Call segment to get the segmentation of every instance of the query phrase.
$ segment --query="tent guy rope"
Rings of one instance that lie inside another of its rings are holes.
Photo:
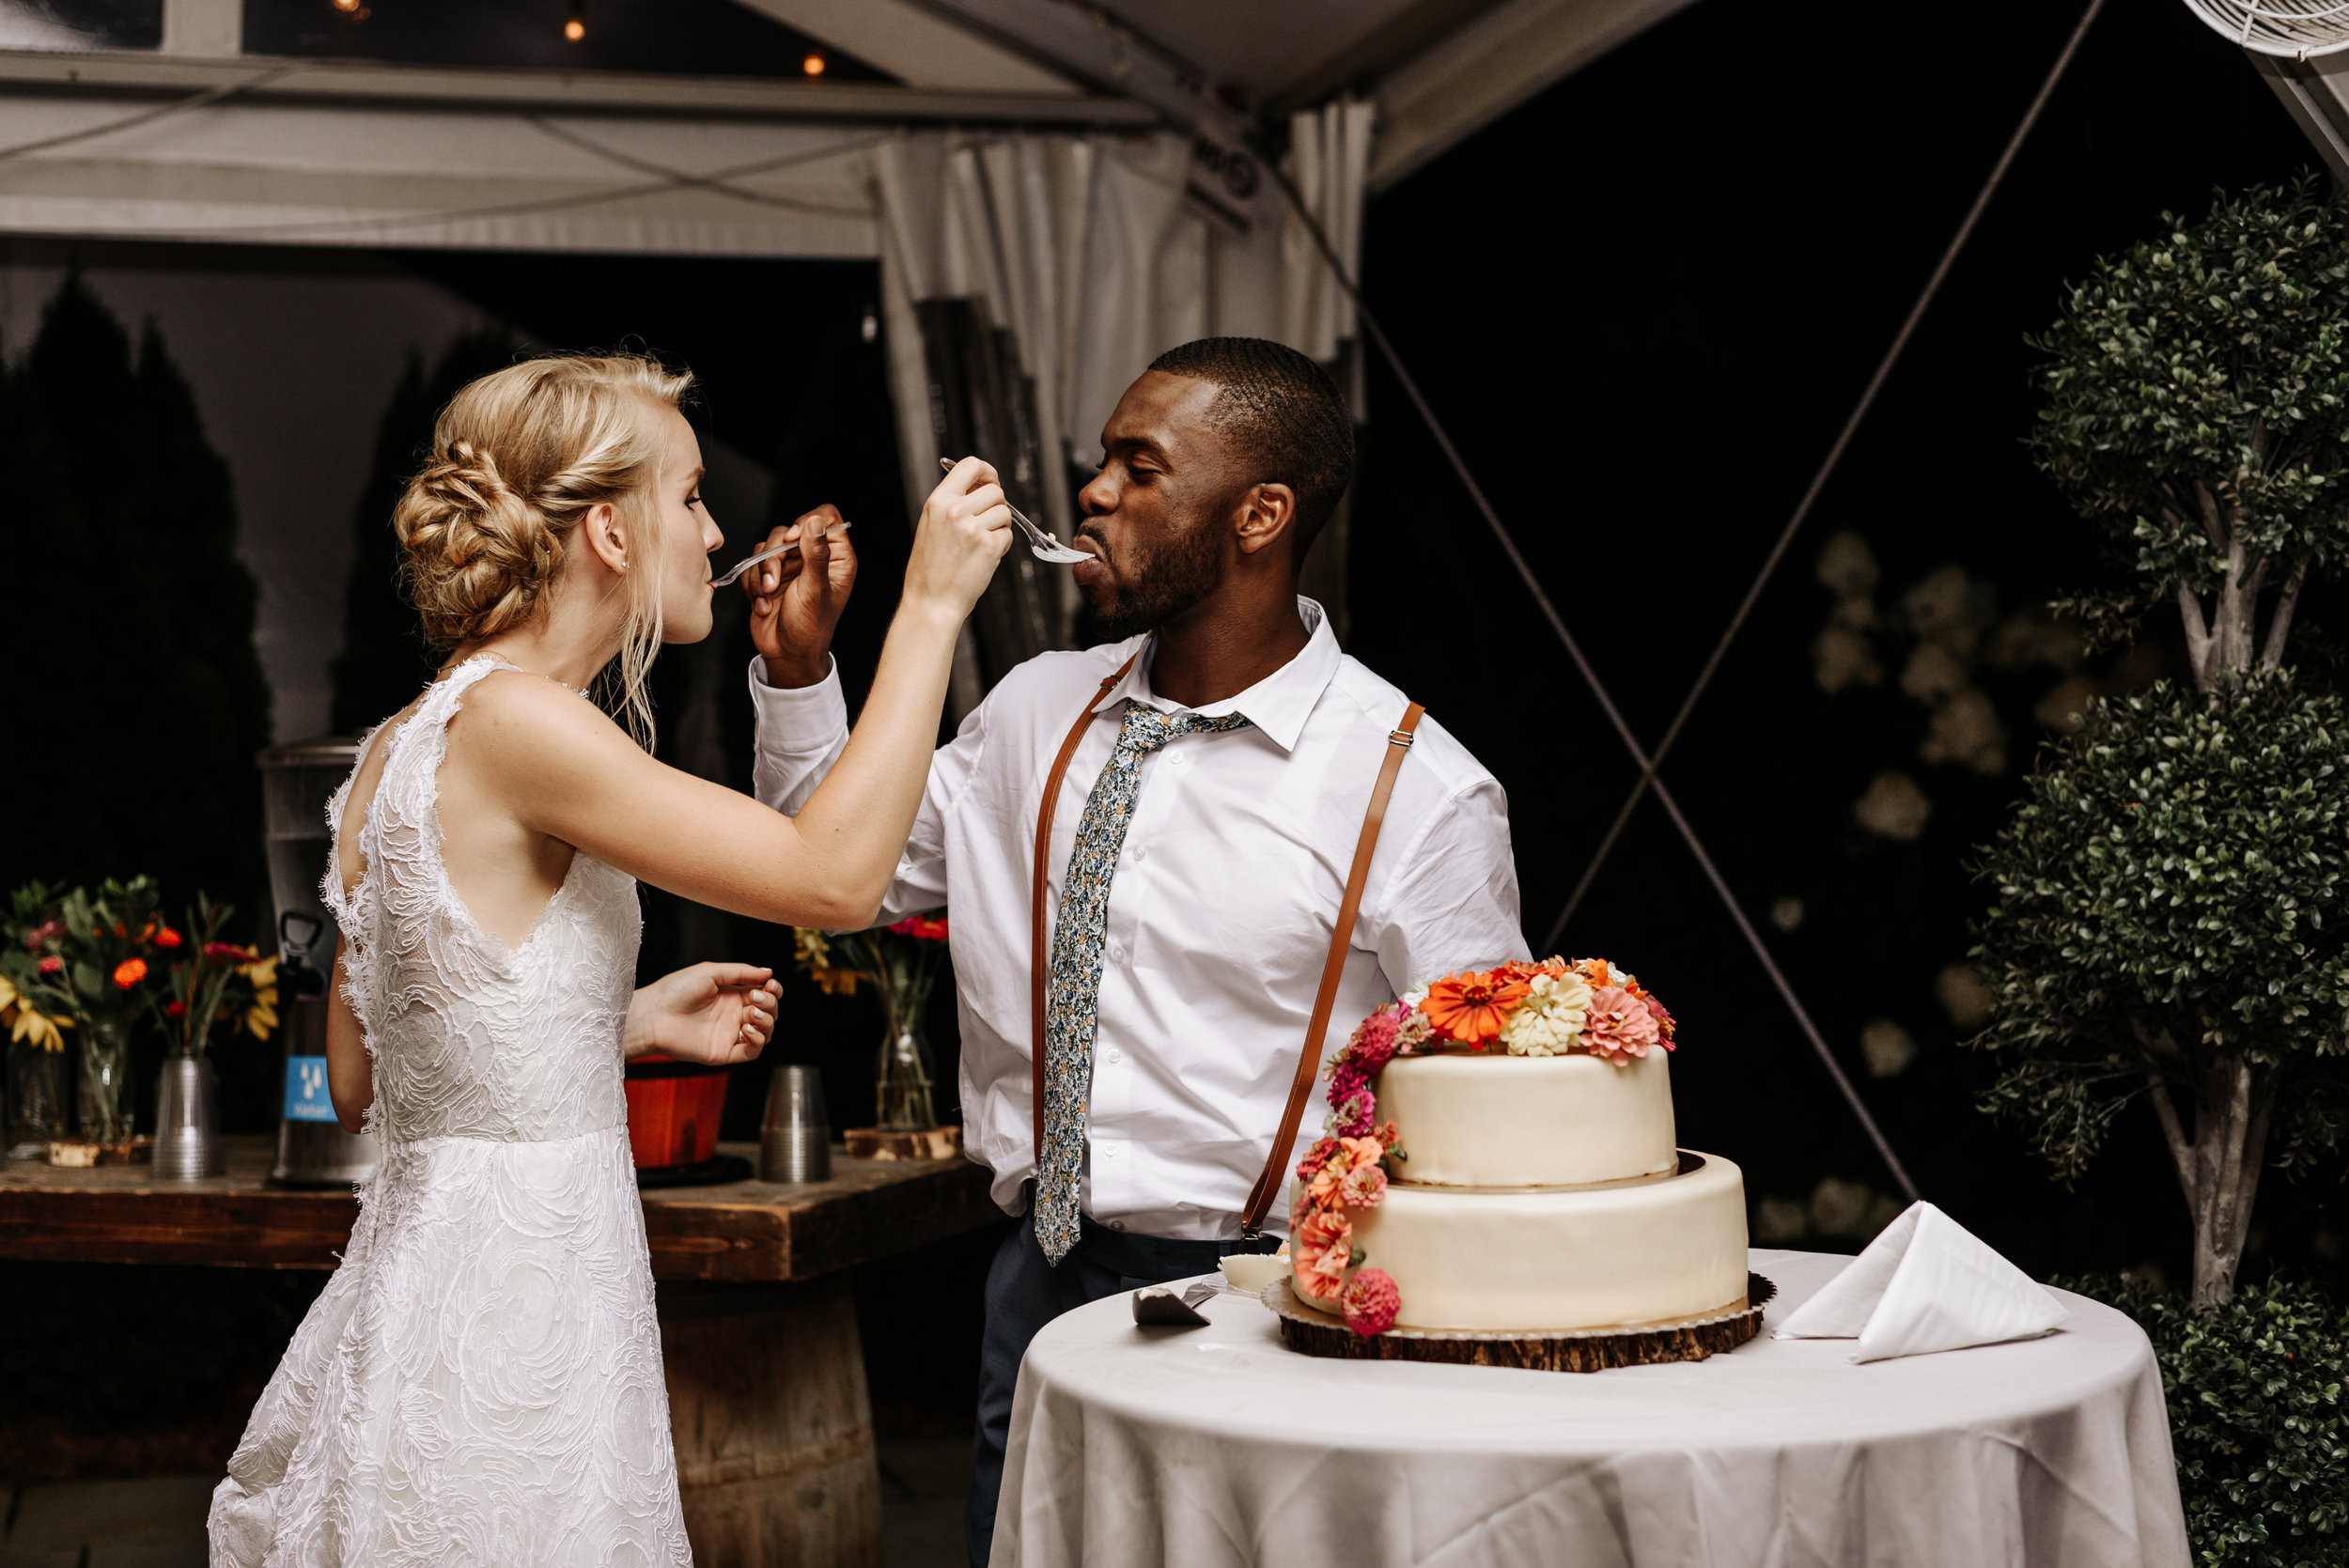
[[[1603,866],[1724,659],[1843,458],[2011,167],[2106,0],[2091,1],[1880,362],[1646,765],[1541,944],[1554,947]]]
[[[1441,423],[1359,291],[1354,281],[1285,172],[1273,163],[1271,170],[1293,210],[1312,235],[1337,282],[1354,303],[1360,322],[1387,363],[1635,762],[1640,766],[1704,874],[1904,1193],[1912,1203],[1921,1195],[1791,985],[1742,908],[1668,786],[1656,778],[1649,757]]]

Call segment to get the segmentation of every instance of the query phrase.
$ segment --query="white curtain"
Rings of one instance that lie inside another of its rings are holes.
[[[1124,390],[1165,349],[1198,337],[1227,334],[1272,337],[1332,364],[1353,333],[1352,310],[1274,184],[1265,181],[1247,233],[1196,210],[1184,195],[1190,140],[1173,132],[1127,136],[903,132],[869,152],[894,402],[909,507],[917,508],[937,479],[943,433],[972,427],[955,400],[987,394],[942,383],[942,366],[972,362],[942,337],[954,330],[992,335],[1006,350],[989,383],[998,401],[1023,405],[994,412],[995,429],[1032,428],[1034,472],[1018,474],[1013,493],[1033,495],[1032,516],[1063,538],[1075,532],[1073,474],[1098,461],[1098,433]],[[1365,104],[1297,116],[1295,164],[1302,195],[1351,267],[1358,253],[1371,111]],[[956,684],[958,708],[1011,662],[1041,649],[1021,644],[1036,622],[1011,604],[979,617],[979,637]],[[1050,621],[1042,646],[1065,634],[1075,591],[1065,572],[1034,579]],[[981,452],[1007,472],[1022,452]],[[970,317],[941,315],[939,302],[962,302]]]

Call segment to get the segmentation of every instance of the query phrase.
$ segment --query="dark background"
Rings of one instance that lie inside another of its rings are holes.
[[[1636,729],[1657,738],[2079,13],[2036,2],[1869,11],[1707,0],[1571,78],[1371,202],[1362,272],[1367,297]],[[2032,333],[2096,256],[2155,233],[2163,210],[2199,215],[2214,189],[2290,179],[2312,155],[2246,59],[2171,0],[2112,0],[1667,768],[1667,778],[1925,1193],[2034,1274],[2134,1267],[2186,1278],[2187,1217],[2149,1113],[2127,1115],[2108,1154],[2074,1190],[2052,1184],[2019,1135],[1974,1110],[1993,1073],[1935,995],[1984,900],[1965,867],[1999,824],[2046,727],[2032,712],[2062,672],[2043,663],[1975,671],[2007,730],[2007,766],[1986,774],[1917,759],[1927,710],[1900,692],[1902,594],[1939,567],[1962,567],[1980,613],[2001,623],[2069,590],[2124,581],[2030,461]],[[871,264],[431,255],[403,258],[536,338],[566,349],[641,344],[696,369],[707,427],[776,471],[776,517],[831,499],[856,520],[863,572],[838,645],[853,704],[870,672],[908,542],[878,342],[863,335],[878,284]],[[1371,362],[1352,543],[1351,651],[1429,706],[1508,788],[1530,938],[1541,939],[1635,775],[1626,757],[1385,366]],[[1895,1188],[1660,811],[1644,807],[1561,943],[1632,966],[1682,1020],[1674,1079],[1684,1142],[1734,1157],[1791,1244],[1850,1250],[1864,1237],[1827,1200],[1883,1212]],[[877,1415],[886,1430],[967,1424],[988,1235],[865,1271],[859,1281]],[[0,1268],[7,1298],[112,1334],[124,1388],[155,1374],[126,1305],[253,1286],[214,1273]],[[1837,532],[1859,536],[1881,566],[1883,685],[1828,696],[1812,678],[1811,649],[1832,602],[1812,563]],[[837,1126],[869,1120],[873,1003],[791,987],[770,1059],[822,1065]],[[2341,1184],[2266,1175],[2244,1276],[2282,1268],[2345,1285]],[[250,1355],[225,1358],[186,1403],[235,1413],[272,1363],[310,1281],[286,1281],[254,1297]],[[1852,803],[1883,769],[1909,773],[1934,807],[1921,836],[1894,842],[1855,827]],[[70,1375],[90,1409],[117,1408],[27,1333],[0,1341],[0,1388],[27,1397]],[[2144,653],[2081,672],[2108,691],[2158,674],[2175,624],[2156,615]],[[1858,1042],[1869,1019],[1897,1023],[1919,1048],[1897,1076],[1871,1077]],[[691,958],[675,908],[648,895],[646,970]],[[727,955],[788,965],[788,931],[732,921]],[[736,1076],[727,1135],[751,1135],[767,1064]],[[747,784],[749,710],[729,683],[723,752]],[[948,1099],[956,1065],[950,990],[941,986],[932,1028]],[[749,652],[737,618],[708,655],[739,671]],[[917,1320],[900,1304],[926,1291],[949,1308]],[[1764,922],[1785,900],[1803,906],[1791,930]],[[2311,591],[2303,618],[2326,619],[2331,597]]]

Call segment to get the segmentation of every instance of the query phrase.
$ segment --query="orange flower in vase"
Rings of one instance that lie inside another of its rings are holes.
[[[117,987],[128,990],[145,979],[148,971],[148,966],[143,958],[133,957],[123,961],[113,970],[112,979]]]
[[[1438,981],[1429,989],[1421,1008],[1439,1035],[1480,1049],[1499,1035],[1505,1020],[1529,993],[1527,982],[1505,970],[1468,973]]]

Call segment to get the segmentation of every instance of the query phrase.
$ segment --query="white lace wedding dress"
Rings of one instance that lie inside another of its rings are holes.
[[[347,989],[372,1052],[375,1099],[367,1119],[382,1151],[342,1264],[304,1319],[256,1409],[210,1507],[212,1565],[476,1568],[601,1564],[692,1568],[678,1497],[646,1243],[626,1133],[620,1039],[632,988],[641,920],[632,879],[581,852],[525,944],[511,952],[476,924],[455,894],[441,858],[436,779],[461,693],[497,665],[485,655],[443,677],[396,732],[362,833],[366,877],[347,899],[332,859],[324,893],[346,938]],[[338,835],[348,781],[329,809]]]

